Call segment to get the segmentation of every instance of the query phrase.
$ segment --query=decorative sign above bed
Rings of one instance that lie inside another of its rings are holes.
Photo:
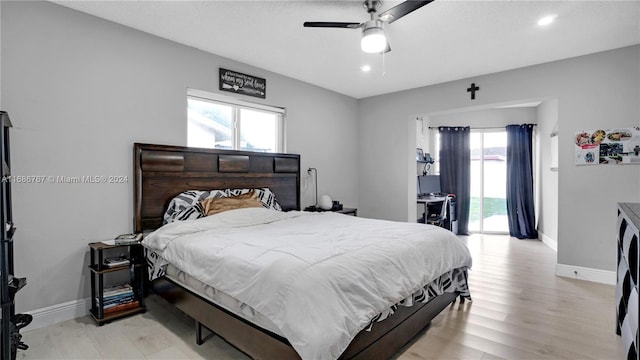
[[[222,68],[219,68],[219,90],[242,94],[262,98],[266,97],[266,79],[245,74]]]
[[[576,133],[575,142],[575,165],[621,164],[640,164],[640,127],[623,128],[608,130],[603,130],[583,131]]]

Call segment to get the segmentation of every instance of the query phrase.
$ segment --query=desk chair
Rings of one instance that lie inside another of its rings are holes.
[[[429,224],[444,227],[447,217],[447,210],[449,207],[449,202],[450,200],[448,195],[442,203],[442,206],[440,212],[440,214],[430,214],[426,219],[426,223]]]

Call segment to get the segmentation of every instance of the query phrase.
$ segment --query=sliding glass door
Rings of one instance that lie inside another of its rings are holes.
[[[507,137],[505,130],[482,130],[472,130],[470,139],[471,151],[471,191],[469,225],[469,231],[485,233],[509,233],[506,205],[506,159]]]

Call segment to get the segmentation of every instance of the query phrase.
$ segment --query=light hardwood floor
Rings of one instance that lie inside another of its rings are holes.
[[[518,240],[504,236],[474,235],[466,238],[474,259],[474,265],[469,274],[470,290],[474,301],[460,306],[459,302],[446,309],[397,356],[397,360],[442,359],[625,359],[620,338],[615,335],[614,286],[593,283],[554,276],[556,253],[539,241]],[[28,327],[22,330],[23,341],[31,347],[25,351],[18,351],[17,359],[249,359],[216,336],[201,346],[195,345],[194,322],[152,295],[147,301],[149,310],[145,313],[97,327],[90,317],[71,320],[45,328],[28,331]]]

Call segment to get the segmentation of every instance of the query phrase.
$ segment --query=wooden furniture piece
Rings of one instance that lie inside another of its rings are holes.
[[[134,232],[152,231],[161,225],[164,210],[175,195],[187,190],[204,190],[234,188],[253,188],[270,187],[284,211],[300,209],[300,155],[289,154],[264,153],[143,144],[135,143],[134,150]],[[166,278],[159,278],[150,284],[152,290],[196,320],[197,343],[201,342],[202,325],[254,359],[299,359],[299,356],[286,339],[263,329],[198,296]],[[387,359],[392,357],[439,313],[456,299],[457,293],[445,293],[426,304],[420,303],[408,308],[400,306],[393,316],[375,325],[370,332],[364,331],[358,334],[341,356],[340,359]]]
[[[357,216],[357,208],[343,208],[339,210],[335,210],[335,212],[348,215]]]
[[[622,336],[622,342],[627,354],[627,359],[638,359],[638,318],[640,311],[639,305],[638,278],[639,273],[638,262],[639,256],[638,239],[640,235],[640,203],[618,203],[617,228],[617,272],[616,295],[616,333]]]
[[[144,302],[144,279],[145,270],[144,249],[140,244],[122,245],[108,245],[101,242],[89,243],[90,253],[90,263],[89,268],[91,279],[91,308],[90,312],[95,321],[100,325],[119,318],[147,311]],[[138,302],[136,306],[105,314],[103,293],[105,288],[105,275],[123,271],[129,271],[129,283],[133,290],[134,296],[134,300]],[[105,255],[111,251],[112,255],[114,251],[126,252],[130,264],[112,267],[108,267],[104,265]]]
[[[344,208],[337,210],[323,210],[319,208],[312,207],[308,207],[303,211],[316,212],[334,212],[353,216],[357,216],[357,208]]]
[[[14,277],[13,239],[16,229],[13,222],[12,211],[11,186],[9,129],[12,125],[7,113],[0,110],[0,118],[2,123],[0,127],[0,148],[2,163],[0,167],[0,176],[1,180],[0,187],[0,224],[2,228],[0,239],[0,287],[1,321],[0,329],[1,341],[1,360],[16,359],[16,350],[20,340],[19,331],[15,323],[15,310],[14,299],[16,292],[26,285],[26,278],[20,278]]]
[[[255,152],[192,148],[172,146],[141,144],[135,143],[134,149],[134,228],[136,233],[155,229],[161,226],[164,212],[173,197],[184,191],[191,190],[204,190],[234,188],[252,188],[269,187],[276,197],[283,211],[300,209],[300,180],[299,155],[287,154],[259,153]]]

